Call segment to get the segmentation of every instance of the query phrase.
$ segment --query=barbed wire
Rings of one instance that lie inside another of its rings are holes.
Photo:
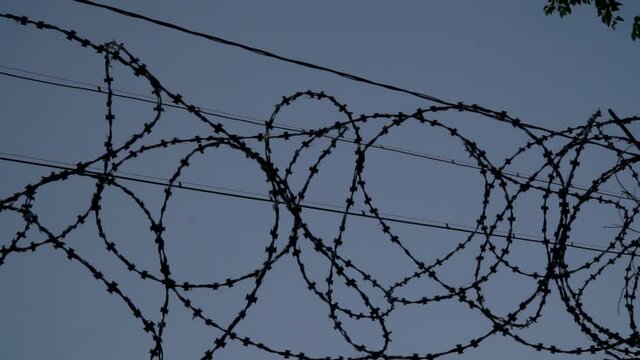
[[[627,126],[638,123],[640,116],[620,118],[610,110],[608,120],[598,110],[584,124],[559,131],[540,129],[508,114],[473,105],[446,102],[407,113],[356,115],[344,103],[324,92],[306,91],[283,97],[260,131],[250,135],[236,135],[179,94],[168,90],[129,49],[116,42],[97,44],[75,32],[23,16],[0,14],[4,18],[23,25],[56,32],[103,57],[104,65],[106,137],[101,155],[71,167],[61,168],[0,201],[0,213],[18,213],[23,223],[21,230],[0,248],[0,266],[13,254],[33,252],[45,246],[57,249],[104,285],[106,292],[122,300],[152,341],[150,359],[164,358],[163,341],[172,297],[199,322],[220,332],[201,357],[209,360],[229,342],[286,358],[309,359],[432,359],[464,353],[480,346],[488,338],[504,335],[525,346],[552,354],[602,353],[617,359],[640,358],[640,338],[635,320],[636,295],[640,274],[635,263],[640,239],[634,227],[640,208],[640,201],[630,189],[638,187],[639,144]],[[172,273],[166,245],[167,222],[164,218],[184,171],[201,155],[220,149],[235,151],[259,167],[269,187],[268,201],[272,203],[273,219],[261,265],[243,275],[217,282],[203,283],[177,280]],[[378,207],[365,175],[368,154],[385,136],[408,124],[427,127],[459,142],[483,179],[482,204],[474,229],[449,252],[428,263],[410,249]],[[259,301],[259,295],[274,264],[292,257],[309,292],[326,305],[333,328],[357,355],[328,356],[307,354],[294,348],[281,348],[241,334],[239,326]],[[412,354],[392,352],[393,330],[388,317],[407,305],[424,307],[446,301],[459,303],[483,316],[490,325],[490,329],[444,350]],[[328,241],[311,229],[303,203],[325,160],[329,158],[349,132],[355,157],[345,204],[341,211],[337,236]],[[400,250],[415,272],[387,285],[346,255],[342,248],[355,204],[362,198],[367,216],[375,220],[389,245]],[[107,233],[102,206],[107,189],[117,189],[131,199],[144,216],[154,239],[159,265],[158,271],[146,270],[123,254]],[[66,239],[87,221],[95,221],[98,236],[107,250],[134,276],[163,288],[159,320],[153,321],[121,286],[75,250]],[[149,84],[154,99],[153,116],[123,143],[117,144],[112,136],[116,117],[114,109],[113,68],[118,65]],[[455,128],[434,118],[436,113],[470,113],[498,120],[522,133],[528,140],[501,164],[492,163],[481,146]],[[191,149],[178,162],[164,187],[159,214],[154,216],[148,204],[116,174],[134,159],[172,150],[178,146]],[[91,179],[94,185],[90,205],[58,233],[43,225],[33,204],[43,188],[76,177]],[[625,262],[623,300],[629,321],[628,334],[619,333],[596,321],[583,304],[585,291],[613,266]],[[616,210],[622,219],[604,248],[579,265],[570,265],[567,256],[573,237],[572,231],[585,206],[594,204]],[[515,238],[516,205],[526,195],[540,198],[541,236],[547,259],[542,272],[525,271],[510,255]],[[538,343],[523,336],[522,331],[539,323],[553,290],[589,344],[572,348],[555,343]],[[321,102],[330,105],[342,119],[329,126],[292,132],[274,127],[277,119],[286,108],[301,101]],[[193,303],[188,292],[199,288],[221,293],[241,282],[249,285],[241,310],[225,325]],[[502,270],[534,284],[534,291],[506,314],[487,304],[485,285]],[[182,107],[211,130],[200,136],[165,139],[143,144],[155,132],[168,104]],[[598,175],[587,188],[572,187],[587,150],[594,147],[607,152],[617,161]],[[457,286],[445,281],[443,266],[462,252],[476,247],[474,271],[467,285]],[[360,343],[344,322],[348,319],[376,324],[378,345]],[[302,253],[309,250],[329,262],[329,271],[323,283],[318,283]],[[275,165],[273,146],[295,140],[300,142],[283,171]],[[529,177],[514,176],[508,166],[527,155],[540,156],[540,164],[533,165]],[[422,279],[436,283],[442,292],[426,291],[423,296],[405,297],[400,291]],[[338,283],[354,293],[366,310],[357,310],[337,301]],[[329,141],[308,169],[300,170],[302,159],[321,138]],[[625,196],[613,198],[599,194],[604,183],[618,182]],[[362,134],[371,121],[384,124],[368,139]],[[305,178],[297,192],[290,182],[295,173]],[[32,230],[46,236],[42,241],[28,241]],[[291,227],[283,231],[285,213],[293,219]],[[372,297],[381,295],[386,304],[378,306]],[[492,241],[501,235],[501,243]]]

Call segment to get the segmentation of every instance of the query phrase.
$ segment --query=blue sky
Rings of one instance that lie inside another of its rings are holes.
[[[592,8],[577,9],[570,18],[546,17],[542,10],[545,1],[514,1],[403,2],[359,1],[304,4],[296,1],[230,2],[110,1],[113,5],[255,47],[425,93],[452,102],[476,103],[497,110],[505,110],[528,123],[554,129],[583,125],[596,110],[614,109],[621,118],[637,114],[640,49],[624,23],[615,32],[601,25]],[[433,105],[427,101],[269,59],[69,1],[7,1],[1,11],[46,21],[101,43],[117,40],[141,60],[166,88],[198,106],[261,122],[268,118],[282,98],[300,91],[324,91],[347,105],[354,114],[410,112]],[[154,343],[119,298],[111,295],[80,265],[49,245],[33,253],[11,254],[0,268],[0,356],[10,359],[51,358],[145,358]],[[166,213],[166,249],[174,275],[182,281],[211,282],[237,277],[261,264],[275,215],[269,204],[176,190]],[[3,76],[0,86],[0,151],[4,153],[72,164],[93,159],[104,152],[106,95],[58,88]],[[483,183],[477,171],[378,150],[369,151],[364,175],[378,207],[386,213],[435,224],[473,225],[481,210]],[[333,329],[326,305],[308,291],[292,256],[285,256],[269,274],[258,294],[259,300],[236,331],[266,345],[319,357],[355,356],[356,352]],[[0,70],[65,83],[72,80],[104,87],[104,58],[57,35],[0,20]],[[444,351],[486,332],[492,326],[483,316],[452,300],[423,306],[407,306],[394,311],[388,324],[394,335],[388,354],[405,355]],[[105,191],[102,217],[109,236],[133,262],[158,274],[158,260],[147,221],[133,202],[115,189]],[[343,252],[385,284],[392,284],[416,270],[398,250],[390,246],[375,221],[350,217]],[[234,193],[266,195],[269,189],[259,168],[237,151],[223,147],[196,159],[180,181],[223,188]],[[144,313],[157,322],[163,296],[162,287],[140,280],[105,250],[94,222],[89,221],[64,240],[121,285]],[[41,221],[56,232],[71,222],[90,204],[94,181],[75,177],[40,189],[34,207]],[[497,164],[527,142],[525,134],[501,123],[465,113],[445,113],[437,118],[478,143]],[[164,338],[164,359],[200,358],[220,333],[204,326],[173,297]],[[353,145],[339,144],[310,187],[306,201],[343,207],[354,162]],[[463,162],[470,161],[459,142],[445,132],[408,124],[381,140],[381,144]],[[594,284],[584,303],[596,322],[626,334],[630,331],[624,312],[617,309],[626,264],[620,263]],[[564,309],[554,290],[539,322],[520,334],[528,340],[567,347],[591,345]],[[394,224],[393,229],[413,251],[428,262],[456,247],[465,234]],[[607,246],[619,215],[613,208],[592,205],[586,208],[574,227],[574,241],[596,247]],[[505,314],[531,292],[536,283],[503,269],[485,287],[486,300],[498,314]],[[216,292],[198,291],[187,293],[207,314],[224,324],[234,317],[251,287],[250,282]],[[476,359],[510,357],[529,359],[570,359],[578,356],[538,353],[507,337],[493,336],[472,351],[443,358]],[[299,128],[320,128],[345,119],[324,102],[300,101],[278,115],[276,123]],[[124,165],[121,171],[168,179],[189,149],[178,146],[165,151],[152,151]],[[152,104],[115,99],[114,144],[122,143],[152,117]],[[211,130],[183,111],[168,108],[149,141],[210,134]],[[52,170],[4,162],[0,164],[0,198],[8,197]],[[540,196],[529,195],[519,201],[516,233],[540,237]],[[611,153],[590,149],[584,153],[576,184],[588,184],[600,172],[616,163]],[[472,280],[475,254],[471,251],[457,257],[441,270],[443,278],[460,287]],[[510,260],[536,272],[547,265],[543,246],[515,242]],[[335,238],[340,218],[334,215],[304,210],[304,217],[315,234],[328,244]],[[150,96],[149,85],[122,66],[113,66],[114,88]],[[345,320],[354,338],[375,348],[380,344],[380,330],[370,322]],[[312,162],[329,142],[319,139],[303,156],[289,186],[299,190]],[[310,275],[321,284],[330,268],[308,243],[301,245]],[[280,358],[231,342],[215,356],[221,359]],[[162,188],[126,182],[148,205],[154,217],[160,215]],[[16,214],[0,212],[0,245],[6,245],[23,222]],[[299,142],[274,142],[273,162],[283,170]],[[406,296],[431,296],[443,290],[422,279],[405,288]],[[251,135],[262,132],[264,127],[218,119],[232,134]],[[511,170],[529,174],[544,160],[538,153],[515,162]],[[362,310],[354,294],[342,287],[335,291],[341,302]],[[566,259],[571,265],[587,261],[593,254],[571,249]],[[292,218],[282,211],[279,247],[286,239]],[[384,122],[374,122],[362,130],[365,138],[375,135]],[[640,12],[639,5],[628,3],[623,14],[629,19]],[[602,186],[611,192],[620,191],[615,181]],[[34,242],[42,239],[41,233],[28,233]],[[371,290],[374,301],[385,302]],[[364,208],[361,197],[355,207]]]

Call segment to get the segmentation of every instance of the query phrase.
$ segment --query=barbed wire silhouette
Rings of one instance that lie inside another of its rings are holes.
[[[231,342],[285,358],[312,359],[432,359],[464,353],[482,345],[485,340],[495,336],[506,336],[527,347],[553,354],[602,353],[617,359],[640,358],[640,336],[635,319],[636,299],[640,274],[635,265],[640,238],[633,226],[640,211],[640,202],[634,191],[640,180],[636,168],[640,158],[640,144],[626,126],[639,123],[640,116],[620,118],[610,109],[608,119],[598,110],[584,124],[558,131],[536,127],[506,113],[475,105],[447,102],[406,113],[379,113],[356,116],[346,105],[325,92],[303,91],[282,98],[260,131],[251,135],[236,135],[178,93],[169,91],[132,52],[117,42],[97,44],[74,31],[13,14],[0,14],[3,19],[58,33],[70,41],[97,53],[104,61],[106,135],[101,156],[59,169],[0,201],[0,212],[17,213],[23,221],[22,229],[0,248],[0,266],[13,254],[34,252],[45,246],[57,249],[104,285],[106,292],[122,300],[154,343],[149,352],[151,359],[164,359],[163,338],[168,321],[167,316],[176,301],[199,322],[220,332],[200,358],[208,360]],[[242,275],[216,282],[202,283],[175,279],[166,248],[166,213],[176,189],[183,187],[179,179],[199,155],[220,149],[233,150],[258,166],[269,187],[268,201],[272,203],[273,220],[260,266]],[[384,217],[368,187],[365,172],[369,151],[394,130],[409,124],[432,128],[457,141],[483,179],[482,204],[474,227],[449,252],[428,263],[412,250],[393,228],[392,221]],[[309,292],[325,304],[333,328],[357,355],[329,356],[303,353],[294,347],[280,348],[243,335],[238,328],[259,301],[259,294],[272,267],[285,258],[293,258]],[[393,330],[388,319],[396,310],[410,306],[426,308],[439,302],[457,302],[485,317],[490,329],[440,352],[400,353],[390,350]],[[329,241],[314,232],[303,210],[307,192],[340,141],[348,138],[352,144],[355,157],[337,235]],[[390,246],[400,249],[415,271],[387,286],[344,254],[342,248],[357,199],[362,198],[367,217],[373,218]],[[144,216],[155,241],[159,270],[144,269],[122,253],[108,234],[101,211],[107,189],[117,189],[131,199]],[[95,221],[98,237],[110,253],[135,277],[163,288],[159,320],[153,321],[123,288],[64,240],[87,221]],[[113,67],[120,66],[147,83],[154,98],[153,116],[120,145],[114,141],[113,131],[117,117],[114,110]],[[501,164],[494,164],[479,144],[462,134],[457,128],[435,119],[435,115],[449,112],[473,114],[500,121],[522,133],[528,140]],[[93,179],[93,195],[85,210],[57,233],[43,225],[33,205],[41,189],[75,177]],[[179,146],[191,149],[177,163],[164,189],[159,214],[155,216],[147,203],[117,173],[133,159],[171,150]],[[628,317],[628,334],[619,333],[596,321],[583,304],[584,293],[607,270],[617,264],[625,264],[623,301]],[[572,246],[572,230],[586,204],[595,204],[617,210],[621,219],[612,238],[588,260],[571,266],[565,257]],[[517,221],[516,205],[525,194],[540,197],[540,243],[545,249],[547,261],[542,272],[525,271],[510,255]],[[538,343],[521,335],[521,331],[535,326],[541,318],[554,287],[567,312],[590,343],[586,346],[568,347],[555,343]],[[250,284],[241,308],[225,326],[192,302],[188,292],[196,289],[222,292],[241,283]],[[315,129],[288,130],[276,128],[276,121],[284,110],[302,100],[329,104],[343,120]],[[487,304],[484,285],[502,270],[534,284],[534,290],[506,315]],[[185,108],[193,118],[210,128],[208,133],[199,136],[166,139],[143,144],[155,131],[168,104]],[[586,151],[593,147],[609,152],[617,161],[595,177],[587,188],[573,186]],[[451,285],[444,277],[442,268],[458,254],[477,246],[473,273],[466,286]],[[375,324],[379,336],[377,345],[360,343],[344,323],[346,319]],[[301,255],[308,248],[329,262],[329,272],[320,284]],[[437,284],[442,292],[414,297],[400,296],[401,290],[425,278]],[[300,142],[283,170],[276,167],[273,146],[294,140]],[[541,157],[527,177],[513,175],[509,165],[530,153]],[[337,301],[338,283],[354,293],[366,310],[357,310]],[[300,170],[301,158],[321,139],[329,140],[310,167]],[[601,186],[612,181],[620,184],[623,196],[613,197],[601,193]],[[362,131],[373,122],[384,124],[368,139]],[[294,174],[302,174],[304,181],[297,191],[290,183]],[[35,230],[46,237],[41,241],[30,241],[27,234]],[[283,229],[284,214],[293,219],[290,229]],[[379,307],[372,297],[381,296],[385,303]]]

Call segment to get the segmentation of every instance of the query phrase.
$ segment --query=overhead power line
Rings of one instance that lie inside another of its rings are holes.
[[[71,85],[58,82],[39,79],[33,77],[14,74],[0,70],[0,75],[37,83],[64,88],[103,94],[107,94],[107,91],[98,85],[32,71],[19,68],[0,65],[0,69],[5,69],[57,80],[63,81],[79,85]],[[372,148],[455,166],[477,170],[481,170],[479,166],[463,161],[455,159],[443,157],[400,147],[381,144],[372,144]],[[235,114],[208,108],[202,108],[202,113],[224,119],[264,127],[265,121],[242,115]],[[127,91],[119,90],[113,90],[113,96],[115,97],[152,104],[156,105],[156,100],[148,96]],[[308,129],[300,128],[276,123],[272,126],[277,129],[295,132],[301,132],[308,131]],[[599,190],[595,194],[621,199],[627,198],[622,194],[607,190]],[[504,173],[517,178],[525,180],[529,179],[531,175],[510,171],[505,171]],[[188,111],[185,106],[167,103],[162,106]],[[583,191],[588,190],[587,186],[576,184],[571,184],[570,188]],[[354,144],[354,140],[344,137],[340,137],[337,141]],[[546,182],[546,179],[535,179],[539,182]],[[332,135],[323,135],[324,137],[332,139]]]
[[[190,182],[182,181],[171,185],[174,188],[203,193],[261,202],[277,203],[265,195],[225,187],[206,185]],[[394,223],[472,234],[482,235],[482,232],[475,230],[470,226],[434,221],[425,222],[425,220],[410,216],[385,213],[381,213],[380,219]],[[77,171],[72,164],[64,162],[6,153],[0,153],[0,161],[16,163],[60,170]],[[362,210],[356,211],[349,211],[339,210],[340,206],[330,204],[305,201],[300,204],[301,208],[337,214],[347,214],[351,216],[377,220],[375,216],[366,213]],[[158,186],[166,187],[170,185],[168,179],[128,172],[118,172],[113,177],[117,179]],[[631,255],[633,254],[601,249],[589,245],[573,242],[569,242],[566,247],[603,253]],[[541,244],[546,244],[543,239],[514,234],[510,236],[502,233],[493,233],[491,237],[502,238],[509,238],[520,241]],[[81,173],[90,176],[99,176],[103,175],[98,169],[81,171]]]
[[[257,55],[300,66],[306,68],[312,69],[336,75],[346,79],[396,92],[402,93],[443,105],[450,106],[456,106],[467,111],[481,114],[498,121],[510,123],[517,119],[522,127],[532,130],[536,130],[551,134],[555,134],[564,137],[568,137],[551,129],[528,123],[521,123],[519,119],[513,118],[504,111],[497,111],[477,105],[478,104],[469,105],[447,101],[428,94],[373,80],[357,75],[307,61],[300,60],[277,54],[273,52],[226,39],[221,37],[189,29],[173,23],[153,18],[142,14],[112,6],[88,0],[73,0],[73,1],[87,5],[108,10],[123,16],[144,21],[150,23],[169,29],[218,43],[224,45],[242,49]]]

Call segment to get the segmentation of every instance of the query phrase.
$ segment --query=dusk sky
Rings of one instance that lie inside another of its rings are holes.
[[[508,336],[492,333],[492,320],[457,297],[421,304],[390,303],[381,292],[420,270],[414,260],[430,264],[452,252],[476,229],[479,217],[491,223],[506,206],[498,190],[483,207],[486,182],[461,139],[473,141],[497,167],[542,132],[525,130],[471,111],[439,110],[424,115],[442,126],[412,120],[396,126],[367,149],[365,167],[358,174],[356,137],[371,141],[400,114],[413,114],[440,103],[278,60],[73,1],[2,1],[0,11],[70,30],[98,45],[115,42],[146,66],[141,76],[113,58],[105,75],[105,56],[57,31],[0,19],[0,249],[47,241],[48,234],[29,226],[23,239],[14,240],[29,222],[18,210],[27,203],[43,228],[57,236],[88,211],[88,217],[60,240],[64,247],[46,243],[33,251],[12,251],[0,264],[0,359],[147,359],[157,343],[132,312],[131,303],[158,329],[161,321],[163,359],[200,359],[213,349],[214,359],[281,359],[284,350],[314,358],[369,358],[350,342],[383,351],[389,360],[444,353],[440,359],[614,359],[605,351],[584,355],[538,352]],[[602,24],[591,6],[576,8],[570,17],[544,16],[545,1],[450,1],[396,2],[374,1],[143,1],[104,1],[103,3],[255,48],[428,95],[451,104],[477,105],[534,126],[557,131],[584,125],[600,109],[602,122],[610,119],[609,108],[622,119],[640,115],[640,42],[630,39],[631,18],[640,13],[640,2],[625,1],[621,14],[626,20],[613,31]],[[587,201],[573,223],[564,261],[574,272],[568,281],[575,290],[588,283],[581,301],[590,323],[629,338],[638,318],[630,319],[623,302],[625,271],[636,271],[635,257],[602,253],[621,230],[623,209],[636,209],[639,203],[630,196],[615,204]],[[549,255],[540,239],[552,237],[560,213],[558,200],[552,196],[544,225],[542,192],[533,190],[517,197],[512,230],[518,238],[482,288],[485,305],[495,316],[506,317],[536,290],[537,280],[513,271],[545,273]],[[529,343],[567,349],[595,346],[567,309],[554,282],[534,324],[512,332]],[[314,242],[301,234],[296,246],[287,248],[297,217],[281,198],[276,207],[268,199],[274,183],[260,165],[262,160],[275,168],[292,196],[305,191],[300,217],[315,240],[331,249],[340,237],[339,258],[351,260],[363,273],[346,268],[359,287],[349,286]],[[438,279],[456,289],[471,285],[486,268],[475,269],[484,240],[501,250],[506,246],[507,223],[497,220],[497,237],[472,236],[468,246],[437,266]],[[26,186],[79,163],[92,162],[89,170],[101,173],[106,145],[117,149],[133,138],[135,143],[116,155],[118,183],[101,190],[99,215],[90,209],[97,190],[97,178],[77,174],[41,185],[31,201],[23,194]],[[589,143],[580,154],[572,191],[582,191],[621,159],[611,149]],[[624,141],[616,143],[634,163],[597,189],[607,196],[637,191],[638,149]],[[394,296],[409,299],[431,298],[450,294],[439,282],[425,276],[394,287]],[[353,319],[338,311],[341,333],[330,316],[335,309],[317,295],[327,292],[327,276],[335,281],[332,301],[353,312],[367,314],[373,308],[388,310],[383,327],[377,319]],[[523,180],[546,165],[542,149],[532,146],[504,170]],[[160,279],[165,262],[177,284],[225,284],[216,289],[167,290],[161,282],[140,277],[142,271]],[[370,211],[362,187],[352,193],[354,173],[366,182],[366,192],[403,246],[391,242],[385,226]],[[153,88],[145,74],[150,74],[162,84],[164,112],[155,120]],[[282,136],[284,132],[332,127],[337,121],[344,124],[327,132],[330,137]],[[158,146],[164,140],[189,139],[222,136],[200,154],[194,141]],[[640,227],[634,217],[621,243],[630,244]],[[556,136],[546,144],[555,152],[569,144],[570,139]],[[370,119],[354,129],[344,112]],[[603,132],[626,139],[630,136],[611,123]],[[113,107],[107,109],[107,77],[113,78]],[[223,328],[232,326],[236,339],[205,323],[205,317]],[[109,291],[93,271],[118,284],[118,291]],[[517,318],[522,322],[537,312],[537,301]],[[233,321],[253,296],[257,298],[240,322]],[[158,251],[156,222],[162,222],[163,251]],[[559,173],[569,174],[571,153],[561,161]],[[174,103],[199,107],[197,114],[169,106]],[[640,140],[640,127],[634,119],[626,129]],[[204,120],[223,125],[225,135],[216,134]],[[593,282],[588,278],[609,259],[614,259]],[[271,246],[279,258],[265,270]],[[152,122],[153,131],[136,140],[134,136]],[[171,196],[164,202],[168,181],[175,176]],[[119,257],[105,248],[105,240],[117,246]],[[265,122],[273,115],[276,128],[266,132]],[[364,272],[378,281],[380,289],[361,277]],[[341,232],[342,211],[353,200]],[[330,144],[343,128],[345,140]],[[640,344],[619,345],[637,353]],[[466,348],[472,339],[483,337],[478,346]],[[264,269],[259,281],[247,274]],[[318,286],[318,294],[308,289],[310,281]],[[239,136],[247,148],[233,145]],[[284,173],[293,158],[292,175]],[[592,269],[581,268],[598,258]]]

